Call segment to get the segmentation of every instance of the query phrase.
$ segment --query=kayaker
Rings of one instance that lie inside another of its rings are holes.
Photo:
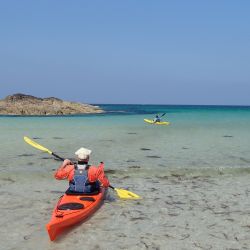
[[[153,120],[154,123],[159,122],[161,122],[161,120],[159,116],[157,114]]]
[[[59,180],[68,179],[69,181],[69,192],[91,193],[99,189],[100,185],[105,186],[103,187],[108,188],[110,184],[107,178],[104,173],[104,164],[105,163],[101,162],[98,167],[94,166],[88,164],[90,155],[92,151],[83,147],[75,152],[77,159],[77,163],[73,164],[69,159],[65,159],[59,168],[55,171],[54,177]]]

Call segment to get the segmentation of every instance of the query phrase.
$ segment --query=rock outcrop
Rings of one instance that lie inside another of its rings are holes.
[[[75,114],[98,113],[102,113],[105,112],[97,106],[92,105],[73,102],[65,101],[54,97],[44,98],[40,98],[29,95],[22,94],[18,93],[13,95],[8,96],[2,100],[0,100],[0,114],[3,115],[68,115]]]

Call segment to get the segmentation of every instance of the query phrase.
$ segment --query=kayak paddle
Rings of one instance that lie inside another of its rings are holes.
[[[48,153],[61,160],[64,161],[64,158],[62,158],[51,151],[43,146],[33,141],[27,137],[24,137],[25,142],[26,142],[32,146],[40,150]]]
[[[160,117],[160,118],[164,116],[166,113],[163,113]]]
[[[117,192],[117,194],[120,198],[125,199],[141,199],[141,197],[136,194],[132,192],[127,190],[114,188],[114,187],[110,185],[109,187]],[[25,136],[24,137],[24,141],[34,147],[42,151],[46,152],[63,161],[65,160],[65,159],[59,156],[43,146],[35,142],[29,138]]]
[[[120,198],[125,199],[141,199],[141,197],[136,194],[132,192],[127,190],[114,188],[114,187],[110,185],[109,187],[117,192],[117,194]]]

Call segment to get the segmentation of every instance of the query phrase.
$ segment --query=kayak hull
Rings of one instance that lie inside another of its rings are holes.
[[[148,119],[144,119],[145,122],[150,124],[161,125],[168,125],[171,123],[169,122],[165,122],[167,121],[161,122],[155,122],[152,120]]]
[[[51,241],[54,241],[57,237],[59,235],[65,230],[78,223],[83,221],[93,214],[101,205],[104,199],[105,189],[101,188],[99,193],[95,194],[82,194],[72,195],[64,194],[59,200],[52,213],[51,219],[46,226],[47,231]]]

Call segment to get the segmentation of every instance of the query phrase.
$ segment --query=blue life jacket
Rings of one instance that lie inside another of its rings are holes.
[[[99,183],[90,183],[88,179],[88,165],[85,165],[85,169],[79,169],[77,166],[76,169],[74,171],[74,177],[72,181],[70,181],[69,185],[69,189],[72,193],[73,192],[90,193],[94,191],[99,188]]]

